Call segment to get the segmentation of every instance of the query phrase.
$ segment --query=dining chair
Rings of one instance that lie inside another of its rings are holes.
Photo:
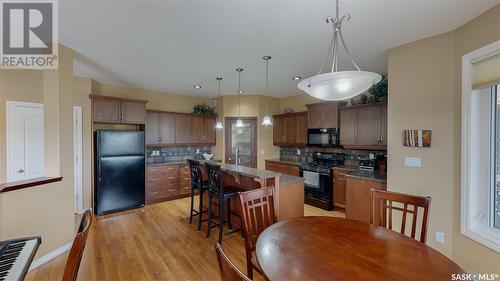
[[[244,275],[234,264],[229,258],[224,251],[221,245],[218,242],[215,247],[218,259],[219,268],[221,276],[221,281],[251,281],[251,279]]]
[[[241,228],[233,229],[232,226],[232,215],[239,216],[231,211],[231,198],[238,198],[238,193],[244,191],[242,188],[235,186],[225,186],[223,180],[223,176],[220,165],[206,162],[205,164],[207,168],[209,186],[208,199],[208,220],[207,233],[206,238],[210,237],[211,228],[217,226],[219,229],[219,237],[218,242],[222,244],[222,239],[223,235],[227,235],[241,230]],[[212,227],[212,223],[213,216],[212,212],[213,198],[218,198],[218,212],[219,210],[218,222]],[[224,233],[223,225],[227,222],[230,230]],[[227,221],[225,218],[227,213]]]
[[[370,223],[376,225],[385,227],[392,230],[393,228],[393,211],[397,211],[401,212],[401,220],[400,233],[404,235],[406,230],[406,224],[409,214],[411,215],[411,230],[410,234],[411,238],[415,239],[418,217],[418,209],[422,207],[423,211],[422,222],[419,241],[425,244],[426,240],[428,221],[428,213],[430,208],[431,198],[393,192],[371,189],[371,194]]]
[[[199,161],[190,159],[187,159],[190,168],[191,184],[191,192],[190,196],[191,200],[190,209],[189,224],[192,224],[193,216],[198,215],[198,221],[197,230],[200,231],[201,227],[201,223],[207,220],[202,220],[203,214],[207,211],[204,211],[203,204],[203,196],[205,192],[209,190],[208,182],[203,182],[201,168]],[[198,210],[194,209],[194,197],[197,190],[199,194],[199,203]]]
[[[82,218],[80,222],[77,234],[74,239],[72,246],[69,253],[63,276],[62,281],[76,281],[78,272],[83,254],[88,234],[92,220],[92,213],[90,209],[87,209],[83,214]]]
[[[242,212],[242,227],[245,246],[245,250],[247,265],[247,275],[251,278],[253,278],[253,268],[262,274],[262,272],[255,256],[256,244],[258,238],[263,231],[277,221],[274,208],[274,186],[263,188],[261,188],[245,192],[239,194],[240,203]]]

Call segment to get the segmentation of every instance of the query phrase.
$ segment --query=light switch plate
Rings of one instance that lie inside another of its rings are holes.
[[[404,162],[406,167],[415,167],[420,168],[421,166],[421,158],[419,157],[405,157]]]
[[[264,149],[261,149],[260,152],[260,154],[265,154],[265,153]]]
[[[445,236],[443,232],[436,232],[436,242],[443,243],[445,243]]]

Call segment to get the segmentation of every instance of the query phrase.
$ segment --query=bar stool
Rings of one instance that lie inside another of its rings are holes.
[[[209,190],[208,182],[203,182],[201,170],[200,166],[199,161],[188,159],[190,169],[191,179],[191,206],[190,211],[189,224],[192,224],[193,216],[198,214],[198,224],[197,229],[199,232],[201,228],[202,218],[202,214],[208,211],[203,211],[203,196],[204,192]],[[194,209],[194,196],[197,189],[199,193],[199,205],[198,210]]]
[[[205,163],[207,169],[209,181],[209,191],[208,195],[209,200],[208,211],[208,224],[206,237],[209,239],[211,228],[219,226],[219,243],[222,243],[222,235],[228,235],[241,230],[242,228],[232,229],[231,214],[241,218],[240,215],[232,214],[231,209],[231,198],[237,198],[239,192],[243,192],[245,190],[235,186],[224,186],[223,181],[222,173],[219,165],[207,163]],[[212,226],[212,197],[218,198],[219,204],[219,213],[218,222]],[[230,230],[230,231],[223,233],[223,226],[226,221]],[[225,204],[227,207],[227,220],[225,220],[224,210]]]

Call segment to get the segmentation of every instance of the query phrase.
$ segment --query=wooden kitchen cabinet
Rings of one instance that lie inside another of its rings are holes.
[[[190,169],[188,165],[180,165],[179,170],[179,188],[180,194],[190,194],[191,192],[191,182]]]
[[[336,102],[322,102],[324,103],[307,104],[308,111],[307,109],[308,115],[308,129],[323,128],[336,128],[339,126],[338,121],[338,106]]]
[[[178,115],[176,119],[176,143],[191,143],[191,121],[192,119],[190,115]]]
[[[286,163],[270,160],[265,160],[265,169],[271,171],[278,172],[284,174],[295,176],[300,176],[300,168],[299,164],[292,164]]]
[[[93,122],[104,123],[129,124],[145,124],[146,118],[146,111],[145,106],[148,101],[140,100],[126,99],[106,96],[94,95],[90,95],[92,102],[92,112]]]
[[[155,145],[160,143],[160,126],[159,113],[157,112],[147,112],[146,115],[146,124],[145,137],[146,145]]]
[[[387,106],[386,102],[381,104],[355,106],[344,108],[340,110],[340,143],[344,148],[361,149],[387,149]]]
[[[299,112],[297,113],[292,113],[276,115],[273,116],[273,144],[276,145],[282,146],[303,147],[307,145],[307,112]]]
[[[152,203],[162,201],[171,198],[180,194],[179,183],[179,165],[168,165],[162,166],[146,167],[146,203]]]
[[[216,141],[215,132],[215,116],[203,116],[191,114],[154,111],[148,111],[146,114],[146,144],[151,147],[156,147],[178,145],[178,146],[189,145],[215,145]]]
[[[370,180],[347,177],[346,180],[346,218],[348,219],[360,221],[370,223],[371,193],[371,188],[382,190],[386,190],[386,184],[382,182],[374,181]]]
[[[346,174],[354,170],[344,169],[334,169],[333,176],[334,176],[333,185],[333,199],[334,207],[336,208],[345,209],[346,205]]]

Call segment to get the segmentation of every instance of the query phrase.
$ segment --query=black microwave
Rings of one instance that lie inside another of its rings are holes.
[[[308,146],[334,147],[340,147],[340,135],[339,128],[326,128],[324,129],[308,129]]]

